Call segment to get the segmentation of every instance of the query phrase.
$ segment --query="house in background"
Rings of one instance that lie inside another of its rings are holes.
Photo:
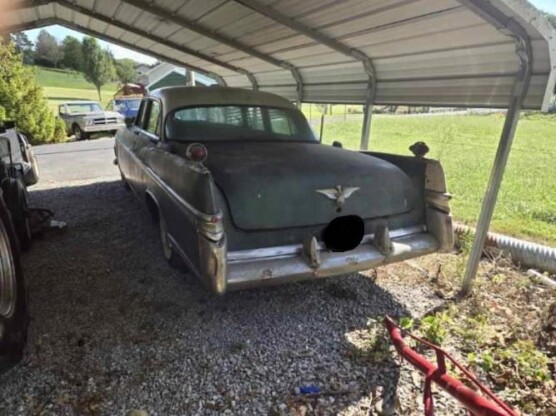
[[[188,74],[186,69],[167,63],[160,63],[137,77],[137,81],[145,86],[149,92],[159,88],[173,86],[183,86],[188,85],[189,80],[187,79],[188,75],[194,80],[192,85],[205,85],[205,86],[214,84],[213,80],[207,77],[192,71]]]
[[[152,67],[146,64],[138,64],[135,68],[137,78],[139,78],[145,74],[146,72],[150,71]]]

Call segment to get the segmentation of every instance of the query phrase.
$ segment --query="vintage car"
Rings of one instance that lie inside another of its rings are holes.
[[[75,135],[76,140],[85,140],[93,133],[109,132],[113,134],[120,128],[125,127],[124,116],[119,113],[111,111],[104,111],[98,102],[90,101],[71,101],[59,105],[58,115],[65,123],[68,135]]]
[[[248,287],[346,274],[439,251],[451,250],[453,244],[452,225],[443,170],[438,162],[424,158],[421,152],[408,156],[350,151],[320,143],[300,110],[286,99],[269,93],[225,87],[172,87],[153,91],[143,99],[136,121],[116,133],[115,154],[122,178],[146,206],[159,225],[163,255],[172,264],[183,263],[213,291],[219,293]]]

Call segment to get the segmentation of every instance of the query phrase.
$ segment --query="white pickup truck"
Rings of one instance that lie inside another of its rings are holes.
[[[124,118],[120,113],[109,111],[104,111],[98,102],[90,101],[71,101],[59,105],[59,116],[65,122],[68,135],[75,135],[76,140],[86,140],[92,133],[109,132],[113,134],[120,128],[125,127]]]

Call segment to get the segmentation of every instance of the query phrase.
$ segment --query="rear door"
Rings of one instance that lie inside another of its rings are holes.
[[[146,160],[147,152],[152,150],[156,147],[160,140],[161,118],[161,105],[159,101],[151,98],[146,98],[143,104],[145,106],[144,111],[139,120],[139,124],[134,132],[136,136],[133,149],[133,153],[136,158],[136,163],[133,164],[134,171],[132,173],[137,190],[141,195],[145,190],[147,178],[146,167]]]
[[[138,168],[136,165],[140,162],[134,153],[138,145],[138,137],[142,130],[145,123],[148,102],[145,98],[141,104],[138,115],[135,121],[135,124],[122,130],[117,134],[116,145],[116,152],[119,166],[127,182],[132,188],[136,190],[138,186],[137,181],[139,178],[137,174]]]

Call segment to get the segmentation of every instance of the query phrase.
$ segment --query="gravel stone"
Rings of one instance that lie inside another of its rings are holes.
[[[367,415],[373,408],[374,392],[381,389],[395,390],[401,376],[412,391],[418,391],[408,371],[402,370],[394,357],[378,363],[357,359],[349,352],[362,348],[350,342],[347,334],[366,329],[369,319],[378,319],[385,314],[399,316],[428,307],[419,304],[421,292],[396,286],[395,295],[376,284],[368,273],[268,288],[230,293],[223,297],[212,296],[194,278],[171,269],[163,259],[157,228],[144,208],[115,176],[100,179],[51,184],[47,182],[31,188],[31,206],[51,208],[69,226],[65,232],[36,242],[30,253],[24,255],[24,271],[29,285],[31,322],[28,345],[23,363],[0,378],[0,414],[19,415],[46,413],[60,415],[88,414],[103,415],[193,415],[320,414]],[[301,385],[318,385],[323,393],[313,400],[297,394]],[[329,398],[326,391],[338,393]]]

